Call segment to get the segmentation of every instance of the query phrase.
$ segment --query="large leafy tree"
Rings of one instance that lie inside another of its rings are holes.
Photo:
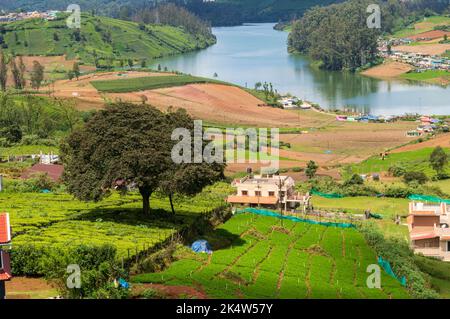
[[[208,163],[204,161],[201,163],[185,163],[177,164],[171,161],[170,166],[165,173],[160,185],[160,189],[169,197],[172,213],[176,214],[173,203],[173,195],[177,194],[182,195],[191,196],[201,192],[204,187],[224,178],[224,164],[218,163]],[[188,129],[191,133],[191,140],[194,141],[194,126],[192,118],[188,115],[184,109],[179,109],[175,112],[168,111],[167,116],[168,125],[171,129],[182,128]],[[209,142],[204,139],[203,146],[204,146]],[[192,150],[194,147],[192,144]]]
[[[171,158],[172,148],[176,142],[171,139],[172,131],[176,128],[184,128],[193,133],[193,121],[184,110],[173,112],[164,113],[148,105],[136,105],[128,103],[116,103],[99,112],[82,128],[76,130],[70,135],[62,146],[62,158],[65,165],[64,179],[70,192],[80,199],[97,201],[108,195],[113,188],[128,185],[136,185],[143,199],[143,210],[145,214],[150,214],[150,197],[158,188],[168,195],[174,212],[172,199],[174,194],[193,195],[199,192],[207,185],[223,177],[223,165],[214,163],[199,163],[195,164],[187,163],[176,164]]]
[[[166,126],[166,116],[156,108],[126,103],[111,104],[104,110],[98,112],[84,127],[74,131],[62,145],[62,158],[65,165],[64,179],[70,192],[80,199],[97,201],[109,194],[111,189],[120,184],[135,184],[143,199],[143,214],[150,214],[150,198],[152,194],[159,186],[163,173],[168,169],[171,151],[170,137],[171,133]]]

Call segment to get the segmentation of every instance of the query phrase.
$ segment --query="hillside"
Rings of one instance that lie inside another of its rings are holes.
[[[376,263],[377,259],[374,251],[368,246],[363,237],[357,230],[298,223],[286,220],[282,222],[274,218],[247,214],[240,214],[233,217],[213,233],[205,236],[212,246],[213,254],[209,256],[195,254],[183,248],[178,254],[178,260],[163,272],[148,273],[135,276],[132,280],[137,288],[141,283],[147,287],[170,286],[192,287],[203,292],[210,298],[296,298],[301,299],[342,298],[346,299],[409,298],[407,291],[394,279],[382,272],[382,289],[369,289],[366,284],[367,274],[366,270],[368,265]]]
[[[214,36],[195,35],[187,32],[182,28],[178,27],[161,25],[145,25],[106,17],[92,16],[84,13],[81,20],[82,24],[80,29],[70,29],[66,27],[66,23],[63,17],[54,21],[45,21],[38,19],[26,20],[5,24],[3,28],[3,47],[7,52],[22,55],[66,55],[68,59],[79,59],[86,64],[95,64],[100,67],[114,65],[127,64],[130,58],[137,64],[144,59],[149,59],[181,53],[207,47],[215,42]]]
[[[158,1],[159,3],[170,2],[182,5],[200,17],[211,22],[214,26],[223,25],[234,25],[241,24],[245,22],[276,22],[280,20],[288,21],[300,16],[309,8],[318,5],[327,5],[332,3],[341,2],[342,0],[267,0],[260,1],[254,0],[217,0],[214,2],[207,2],[200,0],[176,1],[178,0],[168,0],[166,1]],[[144,0],[82,0],[77,2],[81,7],[83,11],[95,10],[99,14],[113,17],[128,18],[132,17],[143,8],[149,8],[148,1]],[[42,1],[30,0],[4,0],[2,6],[7,9],[12,10],[20,8],[28,10],[40,10],[53,9],[64,10],[71,1],[65,0],[46,0]]]

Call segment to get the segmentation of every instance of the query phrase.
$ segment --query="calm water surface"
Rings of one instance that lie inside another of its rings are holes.
[[[253,88],[256,82],[272,82],[275,88],[281,93],[291,93],[299,97],[319,104],[325,108],[354,108],[364,112],[380,115],[395,115],[415,112],[423,114],[450,114],[450,86],[446,88],[439,86],[399,80],[386,81],[374,79],[355,74],[319,70],[311,66],[308,58],[291,55],[287,52],[287,33],[273,30],[273,24],[250,24],[241,26],[213,28],[213,32],[217,37],[217,44],[204,50],[200,51],[157,60],[155,65],[160,64],[169,69],[200,76],[213,77],[216,72],[219,78],[217,79]]]

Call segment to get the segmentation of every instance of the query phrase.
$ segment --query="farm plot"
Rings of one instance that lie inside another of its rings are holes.
[[[156,76],[137,78],[123,79],[107,81],[92,81],[91,83],[99,92],[120,93],[140,91],[179,86],[196,83],[222,83],[222,82],[200,77],[196,77],[188,75],[167,75],[163,76]]]
[[[169,268],[162,272],[141,274],[133,277],[132,281],[139,283],[155,283],[167,285],[186,285],[201,289],[211,298],[311,298],[315,299],[326,298],[408,298],[407,292],[396,280],[383,273],[381,279],[382,289],[369,289],[366,285],[367,274],[366,269],[368,265],[376,263],[375,253],[368,246],[362,236],[357,230],[296,223],[286,220],[282,222],[274,218],[247,214],[239,214],[217,229],[214,236],[205,236],[211,243],[215,251],[211,256],[197,255],[183,248],[183,257],[173,263]],[[216,243],[221,243],[215,250]]]
[[[117,248],[118,256],[126,258],[132,256],[138,251],[150,248],[156,244],[166,240],[175,232],[192,223],[200,213],[204,213],[222,205],[229,186],[224,183],[219,183],[207,188],[200,194],[191,198],[181,197],[174,200],[176,215],[170,214],[170,204],[167,198],[155,194],[151,199],[152,211],[152,216],[144,216],[141,211],[141,198],[139,194],[133,193],[122,196],[115,194],[97,203],[90,203],[78,201],[68,194],[14,193],[0,193],[0,210],[10,213],[14,247],[20,249],[21,246],[30,245],[41,247],[65,247],[78,244],[112,244]]]

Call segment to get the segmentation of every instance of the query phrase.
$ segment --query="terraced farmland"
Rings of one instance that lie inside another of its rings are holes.
[[[137,275],[132,280],[137,283],[156,283],[168,285],[193,286],[204,291],[210,298],[394,298],[408,298],[407,291],[394,279],[383,272],[381,280],[381,289],[370,289],[366,287],[367,266],[377,262],[375,254],[367,245],[363,237],[357,230],[313,225],[288,221],[283,221],[283,225],[277,219],[249,214],[240,214],[235,216],[216,231],[215,238],[208,238],[213,246],[221,245],[222,249],[215,250],[211,256],[197,255],[186,250],[179,254],[182,258],[174,262],[169,268],[162,272]]]
[[[198,34],[190,34],[182,28],[164,25],[148,25],[144,26],[137,23],[104,17],[91,15],[83,13],[81,17],[81,28],[75,31],[66,27],[65,15],[53,21],[45,21],[41,19],[28,19],[9,23],[4,25],[3,38],[7,46],[5,50],[9,53],[21,55],[42,55],[47,56],[66,55],[69,60],[80,59],[85,64],[95,65],[94,64],[119,66],[119,61],[131,59],[138,61],[177,54],[204,48],[215,43],[215,39],[212,35],[206,36]]]
[[[91,203],[78,201],[68,194],[16,193],[0,192],[0,211],[10,212],[14,244],[15,249],[25,245],[33,245],[39,247],[65,247],[78,244],[113,244],[117,249],[119,257],[128,257],[136,252],[153,246],[169,238],[175,232],[192,223],[201,214],[222,205],[229,188],[228,184],[218,183],[207,188],[200,194],[192,198],[184,197],[174,200],[176,215],[170,214],[170,205],[168,199],[157,194],[151,198],[152,216],[143,215],[141,209],[141,195],[133,193],[123,196],[115,194],[98,203]]]

